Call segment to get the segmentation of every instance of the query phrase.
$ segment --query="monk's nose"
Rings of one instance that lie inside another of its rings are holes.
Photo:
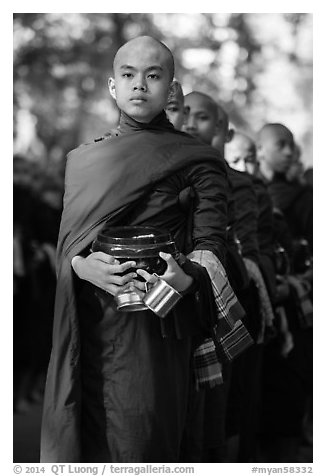
[[[137,77],[136,79],[135,77],[135,82],[133,88],[135,90],[137,90],[145,92],[147,91],[147,86],[145,80],[141,77]]]
[[[190,116],[188,116],[185,123],[185,127],[187,131],[192,131],[196,129],[196,122],[194,118]]]
[[[286,144],[283,149],[283,153],[288,157],[292,157],[293,153],[293,151],[292,147],[288,144]]]

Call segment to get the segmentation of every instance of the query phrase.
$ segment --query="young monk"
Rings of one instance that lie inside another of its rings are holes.
[[[242,254],[245,260],[245,267],[240,256],[236,261],[236,256],[229,244],[227,268],[229,275],[238,296],[247,311],[247,318],[246,322],[257,341],[257,345],[252,347],[232,364],[231,392],[229,396],[229,407],[227,423],[228,447],[228,461],[249,461],[253,456],[255,449],[255,434],[257,430],[257,422],[254,417],[256,409],[255,405],[258,401],[259,369],[261,357],[261,346],[258,342],[261,338],[262,326],[267,318],[272,319],[273,313],[264,282],[259,269],[259,250],[257,234],[258,207],[256,195],[250,177],[228,167],[228,174],[232,187],[232,196],[234,203],[228,204],[234,207],[233,216],[229,218],[229,227],[230,239],[234,230],[241,244]],[[226,143],[232,138],[232,133],[229,129],[228,117],[224,110],[207,95],[197,92],[193,92],[185,97],[185,104],[189,111],[187,120],[185,124],[185,130],[207,143],[211,143],[223,156]],[[207,397],[206,413],[205,417],[206,435],[207,440],[214,434],[213,430],[218,428],[218,424],[225,422],[225,413],[219,422],[215,419],[217,397],[210,398],[214,393],[206,391]],[[256,294],[256,284],[252,276],[253,272],[252,267],[255,272],[255,279],[259,279],[259,284],[263,289],[267,302],[266,317],[262,321],[260,306],[260,300]],[[240,275],[244,276],[243,283],[236,279]],[[212,446],[212,438],[205,443]],[[245,389],[240,396],[239,388]],[[217,455],[217,445],[215,451],[215,459]],[[220,404],[220,409],[224,407]]]
[[[295,146],[293,134],[284,124],[272,123],[264,126],[260,131],[258,135],[258,145],[257,149],[260,166],[260,171],[267,182],[274,206],[282,211],[286,219],[292,233],[295,238],[303,238],[308,241],[311,253],[313,248],[313,196],[311,188],[296,182],[288,182],[286,175],[290,169],[295,151]]]
[[[195,444],[196,438],[193,436],[188,436],[190,448],[192,443],[192,453],[202,450],[202,461],[207,462],[226,462],[225,420],[229,386],[229,364],[223,363],[223,383],[218,386],[211,389],[205,389],[201,395],[197,397],[197,403],[194,407],[197,412],[197,420],[200,413],[203,422],[202,430],[202,434],[197,430],[197,436],[199,441]],[[211,145],[214,137],[219,137],[218,151],[223,155],[224,147],[224,141],[226,140],[224,124],[220,119],[216,103],[207,95],[200,92],[194,91],[185,96],[185,106],[187,109],[187,114],[184,126],[185,131],[208,145]],[[230,281],[235,287],[235,292],[237,292],[234,275],[239,275],[246,272],[244,265],[241,261],[241,256],[236,262],[236,266],[231,271],[230,262],[230,255],[238,254],[237,250],[233,250],[234,246],[232,245],[229,232],[227,247],[227,251],[226,268]],[[231,197],[229,197],[228,208],[228,226],[232,221],[230,206],[230,201]],[[239,273],[239,265],[243,267]]]
[[[274,300],[276,291],[275,271],[273,263],[274,256],[273,255],[274,248],[273,237],[273,205],[267,187],[260,178],[256,176],[259,166],[257,159],[256,146],[254,141],[247,135],[238,131],[234,131],[232,140],[226,144],[225,151],[225,157],[231,168],[240,172],[247,172],[251,177],[257,198],[258,209],[257,233],[260,256],[260,265],[271,299]]]
[[[114,76],[109,81],[109,89],[121,112],[118,130],[90,144],[81,146],[69,154],[66,169],[64,206],[58,245],[58,279],[52,353],[49,367],[43,415],[41,459],[45,462],[175,462],[179,460],[182,436],[184,432],[189,391],[204,382],[214,385],[217,377],[201,368],[200,376],[192,364],[194,348],[205,338],[209,337],[222,311],[227,313],[228,322],[237,323],[243,311],[233,295],[229,309],[221,309],[225,296],[219,296],[219,308],[215,303],[208,266],[228,289],[222,267],[225,251],[226,208],[228,190],[224,163],[211,148],[176,130],[166,118],[165,112],[174,74],[173,56],[168,48],[156,39],[146,36],[133,39],[119,49],[113,63]],[[171,233],[181,254],[192,252],[191,262],[180,254],[179,265],[170,255],[162,254],[167,263],[167,271],[161,276],[183,296],[171,313],[165,317],[163,334],[160,318],[151,311],[125,312],[115,310],[114,296],[125,283],[134,278],[132,263],[121,265],[111,257],[100,252],[89,253],[92,242],[102,228],[106,225],[152,225]],[[182,191],[190,187],[195,191],[195,202],[190,216],[192,227],[190,241],[185,232],[190,213],[179,204]],[[131,271],[123,278],[117,275],[129,267]],[[202,266],[197,262],[204,262],[209,256],[209,265]]]
[[[264,402],[263,423],[263,437],[267,437],[272,450],[269,456],[274,461],[295,460],[301,436],[305,407],[312,393],[312,323],[301,318],[313,313],[308,289],[312,289],[312,281],[304,283],[307,278],[303,275],[292,276],[297,272],[296,255],[293,251],[301,238],[307,241],[312,255],[313,235],[313,196],[311,188],[294,181],[289,181],[288,175],[296,153],[293,133],[285,125],[278,123],[271,123],[266,125],[259,131],[257,149],[260,166],[259,171],[267,183],[274,207],[282,217],[281,223],[290,238],[287,245],[282,245],[287,249],[290,263],[290,274],[284,278],[290,285],[290,295],[284,297],[284,305],[294,345],[288,354],[286,359],[275,362],[275,351],[266,352],[265,361],[266,374],[270,377],[264,383],[266,397]],[[299,290],[303,282],[305,290]],[[284,237],[279,233],[279,242]]]
[[[235,130],[230,141],[226,143],[225,151],[226,158],[230,166],[234,169],[242,172],[246,172],[252,175],[256,173],[258,166],[257,155],[256,150],[256,146],[254,142],[250,137],[245,134]]]

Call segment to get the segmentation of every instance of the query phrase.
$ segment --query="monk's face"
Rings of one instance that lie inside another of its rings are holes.
[[[247,172],[251,174],[255,173],[256,163],[257,165],[255,146],[253,142],[246,137],[238,135],[236,135],[231,142],[226,144],[225,149],[225,158],[231,167],[238,171]]]
[[[187,133],[201,140],[207,144],[211,145],[213,138],[217,131],[217,111],[212,102],[207,98],[195,93],[191,93],[185,97],[185,108],[187,112],[183,129]]]
[[[291,164],[294,150],[294,142],[292,133],[285,127],[277,126],[272,126],[262,131],[258,150],[259,156],[259,160],[266,163],[269,167],[273,172],[286,173]]]
[[[177,89],[176,93],[171,96],[168,101],[167,105],[165,109],[166,114],[169,120],[174,126],[176,130],[181,130],[185,119],[184,97],[181,89]]]
[[[128,115],[139,122],[148,123],[166,107],[169,92],[171,83],[171,71],[168,53],[160,45],[149,39],[137,39],[126,44],[119,50],[116,56],[114,64],[114,69],[115,77],[110,79],[110,92],[115,97],[118,107]]]

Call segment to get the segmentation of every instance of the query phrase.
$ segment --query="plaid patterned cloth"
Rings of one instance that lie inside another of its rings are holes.
[[[264,340],[264,334],[266,326],[272,327],[275,318],[273,309],[267,290],[264,279],[258,266],[255,262],[245,257],[244,260],[249,277],[254,281],[258,290],[259,300],[261,315],[261,325],[259,334],[257,338],[257,343],[262,343]]]
[[[311,328],[313,323],[313,306],[309,294],[311,290],[311,286],[310,282],[304,279],[300,279],[298,276],[289,275],[287,278],[288,282],[292,289],[295,298],[296,306],[298,313],[299,324],[301,328]]]
[[[253,344],[253,340],[243,323],[240,319],[235,324],[232,330],[228,332],[223,336],[216,339],[215,343],[216,347],[216,351],[218,355],[222,356],[223,360],[230,361],[236,357],[251,345]]]
[[[222,370],[222,366],[220,362],[218,362],[215,345],[212,339],[207,339],[195,350],[194,355],[194,364],[196,385],[197,389],[207,386],[211,387],[211,388],[218,384],[223,383]]]
[[[216,305],[217,316],[219,320],[224,321],[220,324],[226,326],[226,329],[232,330],[235,323],[245,315],[245,312],[238,300],[228,280],[227,275],[223,266],[216,256],[210,250],[195,250],[186,257],[206,268],[211,280],[212,288]]]
[[[195,262],[206,268],[210,278],[216,307],[216,324],[212,330],[212,337],[205,340],[196,350],[194,355],[197,386],[205,386],[207,383],[212,386],[223,382],[221,362],[230,361],[254,343],[251,337],[241,320],[245,313],[229,283],[225,270],[218,258],[210,250],[197,250],[192,252],[187,256],[190,260]]]

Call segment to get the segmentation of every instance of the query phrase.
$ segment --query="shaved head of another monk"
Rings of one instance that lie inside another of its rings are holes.
[[[118,106],[121,110],[134,119],[139,122],[148,123],[166,107],[169,95],[173,90],[174,61],[171,51],[162,43],[154,38],[147,36],[142,36],[129,41],[120,48],[116,54],[113,65],[114,73],[114,78],[109,78],[109,87],[111,95],[115,98]]]
[[[257,149],[259,161],[260,161],[262,166],[274,172],[282,173],[286,173],[291,164],[294,151],[294,140],[292,132],[287,127],[282,124],[276,123],[268,123],[260,131],[258,137],[258,145]]]
[[[209,145],[211,145],[212,140],[217,130],[218,116],[217,106],[214,100],[209,96],[201,92],[193,91],[185,96],[184,104],[186,111],[186,118],[183,130],[189,134],[199,139]]]
[[[225,158],[231,167],[235,169],[240,171],[244,171],[253,174],[256,170],[257,166],[256,151],[256,147],[254,141],[249,137],[245,134],[237,131],[234,132],[232,140],[226,144],[225,151]]]

